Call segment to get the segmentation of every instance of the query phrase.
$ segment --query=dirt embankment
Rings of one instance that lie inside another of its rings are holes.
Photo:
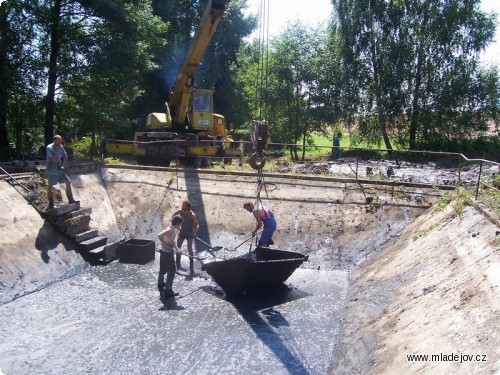
[[[500,230],[472,207],[468,207],[460,218],[450,204],[444,211],[435,208],[420,217],[393,242],[372,260],[353,272],[350,279],[350,291],[347,304],[343,340],[337,347],[332,373],[352,372],[385,374],[400,373],[403,367],[405,373],[497,374],[500,368],[499,300],[500,282]],[[408,355],[429,356],[425,360],[409,359]]]
[[[262,196],[264,203],[272,207],[278,219],[278,229],[274,239],[278,247],[304,251],[311,260],[303,266],[312,269],[349,269],[351,286],[344,321],[344,338],[338,345],[332,361],[332,372],[395,373],[402,367],[412,373],[421,372],[493,373],[499,369],[498,303],[499,277],[499,229],[472,208],[467,208],[463,216],[458,217],[451,206],[442,211],[427,208],[439,199],[439,192],[405,189],[370,188],[373,204],[366,204],[366,193],[358,185],[269,178]],[[81,200],[83,207],[92,207],[92,227],[99,229],[100,234],[115,240],[127,237],[154,239],[183,200],[190,199],[202,225],[199,237],[213,246],[222,245],[230,249],[240,245],[250,234],[255,224],[252,216],[242,209],[243,201],[255,199],[256,187],[255,178],[155,171],[104,169],[99,172],[72,177],[76,198]],[[2,207],[0,240],[2,255],[0,261],[1,303],[39,288],[85,266],[74,245],[54,231],[16,191],[4,181],[0,181],[0,203]],[[487,360],[464,363],[449,361],[406,362],[406,354],[441,354],[486,355]],[[197,251],[206,247],[197,241]]]

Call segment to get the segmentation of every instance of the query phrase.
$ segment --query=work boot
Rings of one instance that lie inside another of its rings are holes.
[[[166,298],[170,297],[174,297],[179,295],[179,293],[177,292],[172,291],[174,290],[165,290],[164,295]]]
[[[69,204],[78,203],[80,202],[75,200],[74,200],[71,187],[66,189],[66,194],[68,201]]]
[[[176,254],[176,268],[179,269],[181,268],[181,264],[180,259],[181,258],[180,254]]]
[[[54,200],[53,193],[49,192],[48,195],[48,199],[49,203],[48,205],[48,209],[53,209],[55,207],[54,202]]]

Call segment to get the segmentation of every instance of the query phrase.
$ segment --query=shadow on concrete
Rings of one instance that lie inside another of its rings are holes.
[[[259,339],[270,349],[286,368],[289,374],[310,374],[311,372],[303,362],[296,348],[292,348],[293,340],[285,340],[276,332],[275,328],[280,327],[288,327],[290,324],[283,315],[274,309],[275,306],[308,296],[310,294],[298,289],[292,289],[284,284],[267,292],[262,292],[239,297],[225,298],[232,303],[254,332]],[[265,316],[264,319],[258,312]]]
[[[262,291],[240,296],[226,296],[224,292],[215,287],[201,287],[202,290],[217,297],[225,300],[233,305],[244,319],[255,334],[275,355],[282,363],[286,368],[289,374],[311,374],[311,372],[303,362],[297,349],[292,347],[294,340],[286,340],[277,333],[276,328],[281,327],[287,327],[291,325],[282,314],[273,307],[309,296],[310,294],[299,289],[291,288],[283,284],[266,291]]]
[[[181,311],[179,310],[184,310],[185,308],[177,303],[177,299],[174,297],[166,298],[162,297],[161,300],[163,304],[163,306],[159,308],[159,311],[169,311],[176,310]]]
[[[55,233],[53,225],[48,221],[44,219],[44,224],[39,230],[37,236],[35,240],[35,248],[41,252],[41,258],[45,263],[49,263],[50,257],[48,254],[48,250],[53,250],[62,242],[60,236],[56,233]]]
[[[178,301],[188,296],[197,292],[203,288],[198,288],[189,292],[175,297],[171,297],[167,298],[163,296],[159,298],[163,304],[163,305],[160,309],[159,307],[159,311],[179,310],[183,310],[186,309],[182,306],[178,304]]]

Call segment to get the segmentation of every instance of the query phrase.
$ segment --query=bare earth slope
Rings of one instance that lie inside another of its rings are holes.
[[[458,217],[450,205],[444,211],[434,209],[418,218],[396,241],[388,246],[374,259],[351,274],[350,294],[346,308],[347,315],[343,342],[338,346],[332,368],[332,373],[355,371],[362,373],[391,374],[401,373],[402,368],[408,373],[445,374],[497,374],[500,368],[499,302],[500,278],[500,241],[499,228],[488,221],[472,207],[467,208],[462,217]],[[407,354],[428,355],[428,359],[423,361],[408,360]]]

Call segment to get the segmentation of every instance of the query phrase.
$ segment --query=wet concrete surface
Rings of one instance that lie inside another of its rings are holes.
[[[299,268],[287,281],[285,287],[266,294],[244,296],[227,300],[221,290],[210,278],[200,273],[194,277],[176,275],[174,287],[180,294],[177,298],[160,301],[156,286],[159,256],[154,261],[142,266],[115,262],[103,267],[87,267],[82,273],[34,293],[0,306],[0,369],[5,374],[110,374],[164,374],[326,374],[329,368],[333,349],[339,338],[340,317],[347,293],[347,272],[338,270],[326,271]]]

